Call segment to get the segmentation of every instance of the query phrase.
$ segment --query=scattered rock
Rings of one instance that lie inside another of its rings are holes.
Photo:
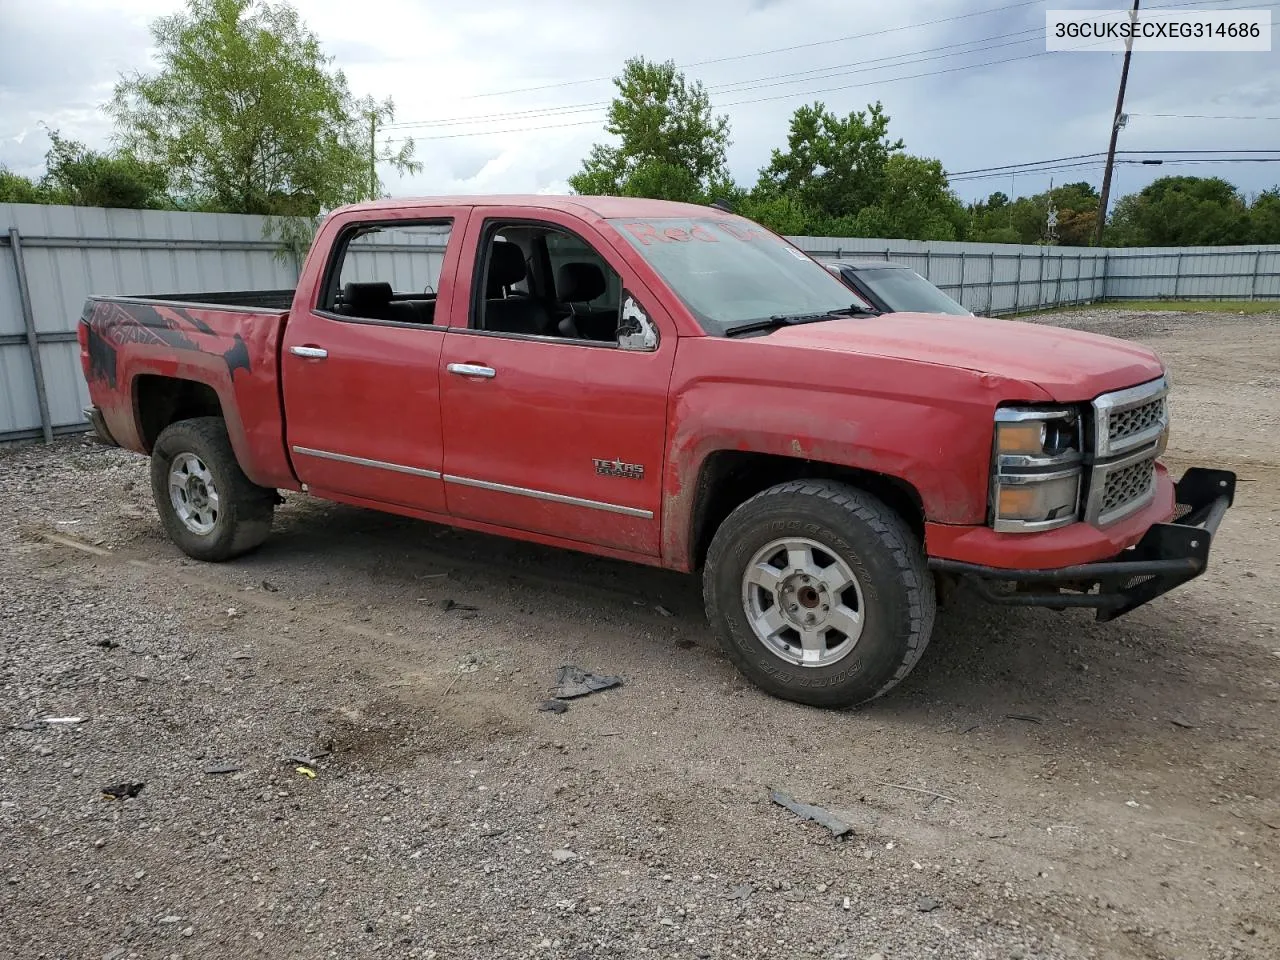
[[[939,901],[929,896],[922,896],[917,899],[916,907],[919,912],[931,912],[939,909],[942,905]]]
[[[107,798],[120,800],[137,797],[144,788],[146,784],[140,782],[134,783],[128,782],[101,788],[101,793]]]
[[[807,804],[797,801],[788,794],[778,790],[770,790],[769,795],[771,801],[788,809],[802,818],[814,821],[827,828],[835,838],[843,838],[853,832],[853,827],[832,814],[824,808]]]
[[[561,714],[567,711],[570,706],[564,701],[556,699],[552,699],[541,702],[536,709],[540,712],[547,712]]]
[[[555,687],[551,693],[554,698],[563,700],[581,697],[622,685],[623,681],[621,677],[595,675],[573,665],[566,665],[560,668]]]
[[[567,849],[557,849],[552,851],[550,855],[552,859],[558,863],[566,863],[578,859],[577,855],[572,851]]]

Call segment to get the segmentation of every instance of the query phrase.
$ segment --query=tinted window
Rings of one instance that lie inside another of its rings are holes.
[[[320,309],[356,319],[403,323],[430,324],[434,322],[435,301],[441,268],[451,233],[451,222],[381,224],[356,227],[339,240],[333,272],[319,305]]]
[[[901,268],[860,268],[855,271],[860,280],[896,312],[913,312],[955,315],[969,315],[969,311],[913,270]]]
[[[846,286],[815,261],[770,232],[742,217],[619,219],[610,221],[682,300],[708,333],[720,334],[741,323],[766,319],[776,315],[817,314],[848,308],[856,298]]]

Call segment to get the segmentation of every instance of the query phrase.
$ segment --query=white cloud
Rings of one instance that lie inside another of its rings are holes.
[[[345,72],[355,93],[395,97],[399,122],[433,122],[386,132],[387,137],[415,136],[423,172],[389,182],[393,194],[562,192],[593,142],[602,137],[603,106],[613,91],[608,80],[632,54],[687,64],[687,74],[704,81],[732,122],[731,170],[748,183],[785,137],[787,119],[796,106],[820,98],[831,109],[846,113],[880,98],[910,151],[940,158],[950,171],[1105,150],[1120,57],[1096,53],[1043,56],[1043,3],[929,26],[928,21],[1009,5],[1010,0],[901,0],[892,4],[851,3],[846,0],[657,0],[628,4],[569,0],[496,0],[469,6],[443,0],[297,0],[298,9]],[[0,34],[7,39],[0,67],[0,164],[38,173],[48,142],[36,125],[41,121],[96,146],[108,142],[111,127],[99,109],[120,72],[147,66],[150,19],[179,9],[178,0],[44,0],[0,4]],[[1129,109],[1135,118],[1122,137],[1122,148],[1273,147],[1274,123],[1160,119],[1142,113],[1269,114],[1280,84],[1280,65],[1271,54],[1138,54],[1130,78]],[[1250,190],[1276,181],[1274,166],[1186,167],[1192,173],[1221,170]],[[1004,179],[956,184],[966,198],[1011,186]],[[1122,188],[1135,189],[1164,169],[1125,167]],[[1044,188],[1049,176],[1017,178],[1018,192]],[[987,48],[959,57],[955,45],[968,41]],[[737,55],[790,46],[800,48],[746,59]],[[1054,0],[1054,6],[1095,6],[1097,0]],[[1085,168],[1066,178],[1098,180],[1098,171]],[[968,71],[952,68],[1004,59],[1011,61]],[[794,77],[799,71],[823,71],[815,78]]]

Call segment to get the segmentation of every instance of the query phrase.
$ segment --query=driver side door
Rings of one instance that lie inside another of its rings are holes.
[[[442,349],[440,378],[446,502],[450,513],[461,518],[609,548],[634,556],[657,557],[660,551],[661,493],[665,449],[667,392],[677,340],[671,318],[614,250],[577,220],[554,210],[476,208],[468,227],[457,289],[470,291],[470,310],[456,310]],[[525,237],[526,287],[538,308],[556,317],[591,311],[599,337],[599,318],[612,310],[617,319],[608,341],[576,333],[572,323],[503,324],[504,329],[486,329],[495,245],[511,243],[510,237]],[[592,273],[591,263],[605,275],[587,290],[598,294],[587,304],[565,301],[572,278]],[[640,317],[654,334],[645,345],[634,333]]]

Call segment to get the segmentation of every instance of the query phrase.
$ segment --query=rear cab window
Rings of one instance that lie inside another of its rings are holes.
[[[441,270],[452,233],[452,220],[431,220],[382,223],[361,223],[347,229],[339,238],[316,307],[318,312],[349,321],[431,326],[436,324],[436,303]]]

